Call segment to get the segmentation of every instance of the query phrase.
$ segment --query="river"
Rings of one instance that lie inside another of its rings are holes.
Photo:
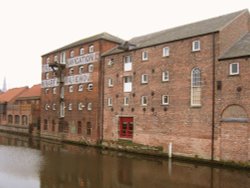
[[[246,170],[216,167],[197,163],[186,163],[174,160],[169,160],[161,158],[145,156],[105,150],[90,147],[59,143],[9,134],[0,132],[0,188],[76,188],[80,187],[89,188],[250,188],[250,172]]]

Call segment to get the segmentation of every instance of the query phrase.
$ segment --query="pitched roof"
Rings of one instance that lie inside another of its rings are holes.
[[[106,32],[104,32],[87,38],[82,39],[78,41],[77,41],[65,46],[50,52],[43,55],[42,56],[48,55],[52,53],[58,52],[64,50],[75,47],[82,44],[86,43],[90,43],[95,41],[98,40],[102,39],[117,43],[119,44],[124,42],[124,40],[110,34]]]
[[[38,85],[35,85],[28,89],[20,95],[18,96],[17,100],[23,100],[29,98],[40,98],[41,94],[41,84],[36,84]]]
[[[5,92],[0,94],[0,103],[9,102],[13,100],[21,94],[26,90],[29,88],[27,87],[19,87],[21,88],[17,88],[9,89],[9,90]]]
[[[163,44],[164,43],[183,39],[207,34],[211,33],[218,32],[228,24],[242,14],[248,12],[248,11],[249,10],[245,9],[243,10],[221,16],[208,19],[193,23],[161,31],[133,38],[128,42],[137,46],[134,49],[142,48],[159,44]],[[104,55],[108,55],[116,53],[123,52],[121,49],[116,48],[116,49],[111,50],[107,53],[103,54]]]
[[[227,51],[219,58],[219,60],[230,59],[232,59],[241,57],[245,57],[250,56],[250,33],[248,33],[244,36],[238,41]]]

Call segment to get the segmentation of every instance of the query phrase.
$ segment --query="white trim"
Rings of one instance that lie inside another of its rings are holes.
[[[201,47],[201,45],[200,40],[196,40],[192,42],[192,50],[193,52],[200,51]]]
[[[112,106],[112,98],[109,97],[107,100],[108,105],[109,107]]]
[[[148,60],[148,52],[147,51],[143,51],[142,54],[142,61],[144,61]]]
[[[147,96],[141,96],[141,105],[143,106],[147,106],[148,104],[148,100]],[[144,99],[145,99],[145,100],[144,101]]]
[[[170,53],[170,48],[168,47],[163,47],[162,50],[162,56],[164,57],[168,57]]]
[[[162,95],[162,105],[169,105],[169,96],[167,95]],[[167,102],[165,102],[165,97],[167,97]]]
[[[123,102],[124,106],[128,106],[129,104],[129,97],[127,96],[125,96]]]
[[[240,69],[239,64],[240,63],[230,63],[229,68],[229,74],[232,75],[239,75],[240,72],[239,67]],[[237,72],[233,72],[233,65],[237,65]]]
[[[112,78],[108,78],[108,87],[113,87],[113,79]]]
[[[169,81],[169,71],[166,71],[162,72],[162,81],[164,82]],[[166,79],[166,77],[167,77],[167,78]]]
[[[147,84],[148,82],[148,74],[142,74],[141,77],[141,83],[143,84]]]

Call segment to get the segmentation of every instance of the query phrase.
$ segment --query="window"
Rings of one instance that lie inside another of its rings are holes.
[[[78,134],[82,134],[82,123],[83,122],[79,121],[77,123],[77,132]]]
[[[64,117],[65,115],[65,104],[66,103],[62,102],[60,104],[60,117]]]
[[[88,103],[87,106],[87,110],[90,111],[92,110],[92,103]]]
[[[47,88],[46,87],[45,92],[46,95],[49,94],[49,88]]]
[[[145,51],[143,52],[142,53],[142,60],[144,61],[148,60],[148,53],[149,52]]]
[[[148,75],[147,74],[143,74],[141,77],[141,83],[144,84],[148,83]]]
[[[84,48],[80,48],[79,53],[80,55],[84,55]]]
[[[12,124],[13,122],[13,116],[12,115],[8,115],[8,123]]]
[[[169,96],[167,95],[162,95],[162,105],[168,105],[169,103]]]
[[[147,101],[147,96],[142,96],[141,99],[141,105],[143,106],[147,106],[148,100]]]
[[[238,75],[239,73],[239,63],[231,63],[230,66],[230,75]]]
[[[170,51],[169,47],[164,47],[162,51],[162,56],[164,57],[168,57],[170,52]]]
[[[70,53],[70,58],[73,58],[74,56],[74,51],[73,49]]]
[[[108,62],[108,66],[111,67],[112,67],[114,63],[114,59],[112,57]]]
[[[56,104],[54,103],[53,102],[52,109],[53,110],[55,111],[56,109]]]
[[[55,86],[52,90],[52,91],[55,96],[56,92],[56,90]]]
[[[58,56],[56,54],[54,57],[54,63],[57,63],[58,61]]]
[[[66,53],[64,52],[63,51],[60,55],[60,63],[62,64],[66,64]]]
[[[49,79],[49,73],[47,73],[49,72],[45,73],[45,79]]]
[[[69,87],[69,91],[71,94],[74,90],[73,85],[70,85]]]
[[[49,64],[50,63],[50,59],[49,56],[46,60],[46,63]]]
[[[79,104],[78,102],[78,109],[79,111],[83,110],[84,106],[85,107],[81,101]]]
[[[112,98],[108,98],[108,106],[112,106]]]
[[[192,42],[192,51],[200,51],[200,40],[196,40]]]
[[[64,97],[64,87],[61,87],[60,92],[60,96],[62,100]]]
[[[162,81],[164,82],[169,81],[169,72],[168,71],[164,71],[163,73],[162,71]]]
[[[28,123],[28,117],[26,115],[22,115],[22,125],[27,125]]]
[[[20,116],[19,115],[15,115],[15,124],[18,124],[16,125],[20,124]]]
[[[78,86],[78,90],[79,92],[83,91],[83,84],[79,84]]]
[[[89,53],[93,53],[94,51],[94,45],[90,45],[89,48]]]
[[[87,122],[87,127],[85,128],[87,128],[86,132],[87,136],[90,136],[91,134],[91,128],[92,130],[91,122]]]
[[[125,56],[124,59],[124,71],[131,71],[132,69],[132,63],[131,56]]]
[[[83,74],[84,72],[84,66],[79,66],[78,72],[80,73],[78,74]]]
[[[48,120],[46,119],[44,119],[44,130],[47,130],[48,128]]]
[[[74,73],[74,68],[70,68],[69,71],[69,75],[73,75]]]
[[[88,72],[93,72],[94,68],[94,65],[93,64],[89,64],[88,67]]]
[[[45,110],[48,111],[50,107],[49,104],[45,104]]]
[[[129,97],[125,96],[127,97],[124,97],[124,106],[128,106],[129,104]]]
[[[114,79],[110,78],[108,80],[108,87],[113,87],[113,80]]]
[[[72,103],[69,103],[68,108],[69,111],[73,110],[72,109]]]
[[[55,130],[55,125],[56,123],[54,119],[52,121],[52,132],[56,131]]]
[[[125,76],[124,79],[124,92],[131,92],[132,90],[132,77],[130,76]]]
[[[201,106],[201,72],[199,68],[194,68],[191,73],[191,106]]]
[[[93,84],[91,83],[89,83],[87,89],[89,90],[87,91],[92,91],[93,89]]]

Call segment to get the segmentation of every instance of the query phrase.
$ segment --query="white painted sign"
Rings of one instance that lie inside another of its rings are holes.
[[[54,79],[42,80],[42,88],[44,88],[55,87],[59,85],[58,82],[59,84],[58,79],[59,78],[52,78]]]
[[[67,62],[66,66],[68,67],[79,66],[77,65],[82,65],[94,62],[98,60],[99,56],[99,52],[93,52],[95,53],[84,54],[86,55],[78,56],[73,58],[69,58],[67,61]]]
[[[90,73],[86,73],[84,74],[69,76],[65,77],[64,82],[65,85],[71,85],[76,84],[87,83],[92,82],[91,74]]]

